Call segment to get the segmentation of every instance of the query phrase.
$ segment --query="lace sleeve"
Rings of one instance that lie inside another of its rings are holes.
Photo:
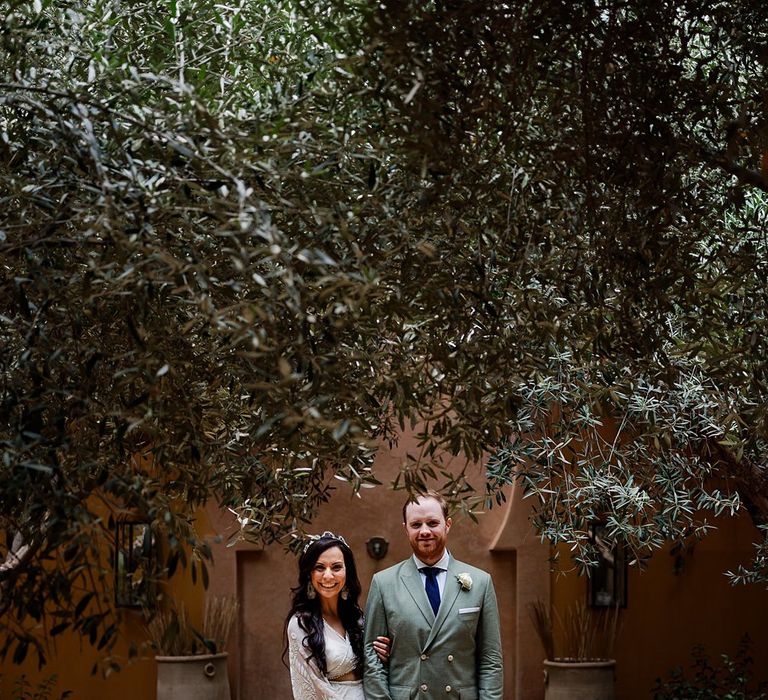
[[[293,696],[294,700],[333,700],[333,690],[327,680],[320,672],[316,665],[308,659],[309,653],[302,643],[306,633],[300,628],[297,620],[294,616],[289,623],[287,632],[288,636],[289,662]]]

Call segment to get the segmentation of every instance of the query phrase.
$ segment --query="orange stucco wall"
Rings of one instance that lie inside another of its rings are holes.
[[[684,556],[679,572],[675,572],[674,559],[667,548],[656,553],[643,571],[630,566],[628,582],[628,606],[620,612],[621,628],[615,649],[617,696],[623,700],[649,699],[656,678],[667,678],[670,670],[677,666],[689,671],[692,664],[691,650],[697,645],[702,645],[714,663],[720,663],[720,654],[734,655],[740,638],[747,633],[753,642],[754,671],[768,680],[768,668],[762,660],[768,659],[768,594],[762,585],[732,585],[724,573],[750,561],[752,542],[759,540],[759,534],[747,515],[736,518],[722,518],[715,521],[717,529],[695,545],[692,552]],[[587,580],[573,575],[553,577],[552,604],[561,612],[576,601],[587,601]]]
[[[112,657],[123,669],[115,673],[104,673],[104,658],[92,646],[75,635],[65,632],[50,641],[49,662],[44,668],[38,670],[36,658],[31,651],[22,666],[15,666],[8,658],[0,666],[0,700],[14,698],[13,689],[22,673],[34,689],[43,681],[56,675],[55,690],[49,697],[55,700],[66,690],[72,691],[71,700],[149,700],[155,697],[156,669],[150,652],[146,652],[141,659],[129,660],[128,649],[131,641],[143,646],[147,640],[142,613],[125,608],[118,642],[112,652]],[[184,601],[194,625],[201,623],[205,594],[201,584],[193,585],[188,572],[179,570],[165,587],[165,595],[177,601]],[[198,513],[197,525],[203,533],[211,528],[206,512]],[[95,663],[101,663],[97,675],[91,673]]]
[[[755,643],[754,658],[768,659],[768,608],[764,586],[732,587],[722,572],[749,560],[757,533],[747,516],[717,521],[718,530],[699,543],[692,554],[685,557],[681,571],[676,574],[668,551],[658,551],[644,571],[630,570],[628,603],[617,648],[617,697],[623,700],[648,700],[654,680],[677,665],[689,665],[691,648],[700,642],[716,657],[722,652],[732,653],[740,636],[748,631]],[[479,516],[479,523],[457,516],[448,541],[453,555],[493,573],[500,605],[505,664],[505,698],[512,700],[542,700],[544,691],[542,667],[543,651],[531,625],[527,604],[539,597],[562,610],[574,600],[586,601],[586,580],[549,570],[550,547],[541,544],[527,522],[528,503],[511,491],[507,504]],[[278,545],[263,548],[245,544],[232,547],[214,539],[214,534],[227,535],[234,523],[230,515],[212,505],[198,523],[200,534],[210,533],[215,556],[207,594],[185,574],[174,577],[172,593],[200,615],[205,596],[236,594],[242,605],[239,624],[230,641],[229,668],[233,697],[239,700],[281,699],[290,697],[288,672],[281,662],[282,627],[296,575],[297,559]],[[318,532],[327,529],[343,534],[355,552],[364,592],[374,572],[410,555],[400,516],[404,495],[384,487],[363,491],[357,498],[342,484],[333,497],[321,510],[311,530]],[[28,663],[19,669],[4,661],[0,686],[0,699],[9,698],[14,677],[23,671],[36,680],[55,673],[59,676],[58,690],[74,690],[73,700],[150,700],[154,697],[155,663],[149,658],[138,661],[106,679],[89,676],[95,652],[75,638],[62,636],[49,666],[40,673]],[[406,436],[396,449],[382,449],[377,459],[377,474],[385,483],[397,474],[414,442]],[[390,541],[386,559],[376,562],[366,552],[366,541],[376,535]],[[145,639],[135,613],[126,613],[125,638]],[[469,476],[482,488],[482,470],[474,467]]]
[[[241,631],[230,665],[230,679],[241,700],[255,700],[259,698],[291,698],[289,673],[282,663],[282,628],[290,603],[290,588],[297,583],[297,559],[278,544],[263,549],[219,546],[214,548],[217,572],[211,584],[219,595],[235,590],[242,606]],[[326,529],[343,535],[355,554],[364,596],[373,573],[410,556],[410,549],[403,529],[401,511],[405,495],[385,487],[362,490],[359,496],[353,496],[345,486],[340,485],[332,500],[323,506],[310,531],[319,533]],[[488,513],[480,515],[478,525],[466,517],[456,516],[449,536],[449,546],[455,557],[490,571],[496,583],[505,637],[505,659],[508,670],[507,685],[511,694],[514,686],[513,661],[514,650],[516,557],[514,551],[491,551],[490,546],[504,516],[504,510],[495,508]],[[406,450],[415,450],[415,443],[406,438],[396,450],[382,450],[377,460],[377,476],[385,482],[393,478],[399,470]],[[389,543],[388,554],[378,562],[366,554],[366,542],[373,536],[384,537]],[[473,476],[481,487],[481,470],[474,468]],[[227,517],[222,517],[218,528],[226,530]]]

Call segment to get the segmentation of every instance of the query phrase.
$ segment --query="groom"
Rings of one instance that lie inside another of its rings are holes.
[[[374,575],[367,600],[365,630],[366,666],[364,676],[365,700],[432,700],[447,698],[478,700],[501,700],[503,695],[503,673],[498,611],[494,588],[489,574],[454,559],[446,549],[447,536],[452,523],[447,514],[447,504],[440,494],[430,491],[414,500],[407,502],[403,509],[404,526],[413,552],[412,557]],[[390,663],[382,664],[375,651],[374,642],[379,635],[391,638]]]

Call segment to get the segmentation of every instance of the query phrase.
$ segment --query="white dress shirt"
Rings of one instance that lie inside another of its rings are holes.
[[[448,550],[446,549],[440,560],[431,566],[442,570],[435,576],[437,581],[440,594],[440,600],[442,601],[445,585],[447,578],[447,570],[450,557]],[[431,565],[426,564],[419,559],[414,554],[413,557],[414,562],[419,570],[423,585],[426,587],[426,574],[421,571],[422,568]]]

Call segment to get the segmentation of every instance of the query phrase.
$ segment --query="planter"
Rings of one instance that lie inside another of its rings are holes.
[[[545,700],[614,700],[615,660],[589,662],[585,661],[544,661],[545,689]]]
[[[157,700],[230,700],[230,692],[227,669],[227,652],[212,655],[174,656],[157,656]]]

